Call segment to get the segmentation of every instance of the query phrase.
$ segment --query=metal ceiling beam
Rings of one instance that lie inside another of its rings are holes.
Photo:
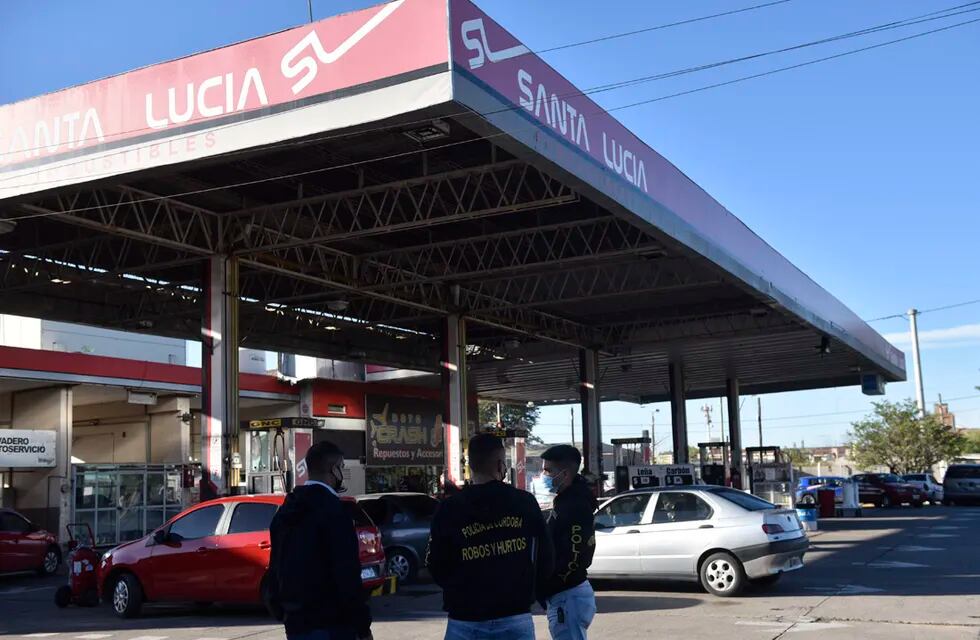
[[[243,247],[236,250],[239,255],[248,256],[285,249],[363,239],[374,236],[577,202],[579,196],[568,187],[528,164],[518,161],[508,161],[449,172],[255,208],[233,213],[238,223],[247,229],[261,229],[261,233],[247,234]]]

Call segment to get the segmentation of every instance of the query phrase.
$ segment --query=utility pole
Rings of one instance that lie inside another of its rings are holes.
[[[758,425],[759,439],[759,446],[762,448],[763,444],[762,415],[761,414],[761,397],[757,396]]]
[[[722,443],[726,443],[725,418],[724,410],[725,408],[725,399],[726,398],[722,397],[719,399],[720,403],[720,412],[719,410],[720,421],[721,439]]]
[[[313,11],[312,0],[308,0],[308,7],[309,19],[310,23],[313,23]]]
[[[651,411],[651,424],[650,428],[651,452],[651,463],[656,463],[656,441],[655,418],[655,414],[659,412],[659,409],[655,409]]]
[[[571,439],[571,443],[574,448],[575,445],[575,430],[574,411],[574,407],[570,407],[570,423]]]
[[[702,407],[702,411],[705,415],[707,426],[707,441],[710,442],[712,441],[711,436],[711,429],[712,425],[711,414],[713,409],[710,405],[706,404]]]
[[[911,308],[908,312],[910,322],[910,326],[914,372],[914,379],[916,394],[916,403],[920,417],[925,415],[924,393],[919,348],[919,343],[917,325],[917,316],[919,312],[915,308]]]

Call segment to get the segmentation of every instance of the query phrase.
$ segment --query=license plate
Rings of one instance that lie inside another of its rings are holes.
[[[377,570],[375,567],[363,568],[361,572],[361,577],[362,581],[370,579],[377,577]]]

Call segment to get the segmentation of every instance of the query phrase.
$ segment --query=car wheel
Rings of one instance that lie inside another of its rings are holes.
[[[891,498],[887,495],[883,495],[880,502],[880,506],[883,508],[891,508],[892,504]]]
[[[758,578],[750,579],[749,582],[753,585],[764,587],[774,586],[780,579],[782,577],[782,573],[778,573],[776,574],[772,574]]]
[[[415,559],[408,553],[401,550],[394,550],[387,554],[387,573],[397,577],[399,583],[410,583],[416,579],[418,568]]]
[[[61,555],[59,549],[53,545],[46,550],[42,563],[37,570],[38,575],[49,576],[55,574],[57,571],[61,561]]]
[[[114,584],[111,596],[111,602],[113,610],[120,618],[133,618],[139,616],[143,602],[143,592],[138,580],[133,574],[125,573],[118,577]]]
[[[703,587],[711,594],[721,597],[730,597],[738,595],[744,587],[746,578],[741,564],[730,553],[720,552],[710,555],[702,564],[700,570],[700,580]]]
[[[813,505],[817,503],[814,495],[810,494],[803,494],[800,499],[799,504],[804,505]]]
[[[915,508],[921,508],[924,506],[924,502],[922,500],[918,500],[920,501],[913,502],[912,506]]]
[[[63,585],[56,590],[54,599],[55,605],[59,608],[66,608],[71,602],[72,596],[72,592],[70,587],[66,585]]]

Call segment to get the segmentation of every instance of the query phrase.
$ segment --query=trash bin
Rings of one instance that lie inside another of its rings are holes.
[[[818,489],[817,494],[819,509],[819,518],[831,518],[836,516],[836,493],[834,489]]]
[[[816,506],[817,505],[809,506],[800,505],[796,509],[797,514],[805,531],[811,532],[818,530],[818,510]]]

